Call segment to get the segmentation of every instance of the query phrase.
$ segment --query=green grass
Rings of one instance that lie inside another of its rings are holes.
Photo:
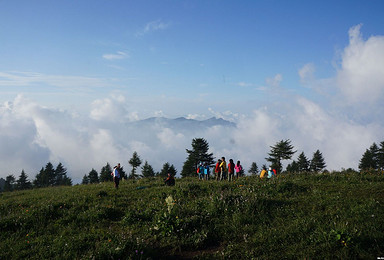
[[[195,178],[177,179],[175,187],[164,187],[160,179],[145,179],[121,182],[119,190],[115,190],[112,183],[66,187],[58,187],[2,193],[0,197],[0,259],[160,259],[164,258],[205,259],[282,259],[352,259],[356,258],[373,259],[384,254],[384,175],[376,173],[330,173],[318,175],[282,175],[272,180],[261,180],[256,177],[246,177],[234,182],[199,181]]]

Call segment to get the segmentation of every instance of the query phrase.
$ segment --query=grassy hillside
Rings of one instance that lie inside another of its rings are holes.
[[[256,258],[260,259],[305,258],[317,259],[354,258],[374,259],[384,254],[384,175],[373,174],[338,173],[317,175],[283,175],[271,180],[261,180],[256,177],[245,177],[233,183],[210,181],[205,182],[190,178],[176,181],[176,187],[164,187],[160,179],[145,179],[122,182],[119,190],[115,190],[112,183],[49,188],[5,193],[0,194],[0,259],[23,259],[27,258],[44,259],[125,259],[194,258],[219,259],[223,258],[244,259]]]

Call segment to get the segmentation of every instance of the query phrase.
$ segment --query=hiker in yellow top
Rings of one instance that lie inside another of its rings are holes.
[[[226,179],[227,169],[225,158],[226,157],[222,157],[221,161],[222,161],[220,165],[221,172],[221,176],[220,180],[224,180]]]
[[[263,168],[260,174],[260,178],[263,179],[264,178],[266,173],[267,173],[266,169]]]

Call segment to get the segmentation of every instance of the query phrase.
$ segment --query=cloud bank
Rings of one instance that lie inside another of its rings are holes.
[[[338,85],[349,102],[354,103],[363,102],[369,105],[382,101],[384,96],[384,75],[383,71],[384,65],[384,36],[372,36],[367,40],[365,42],[360,31],[362,24],[350,28],[349,33],[349,46],[344,51],[342,55],[341,69],[338,72],[337,81],[338,79]]]

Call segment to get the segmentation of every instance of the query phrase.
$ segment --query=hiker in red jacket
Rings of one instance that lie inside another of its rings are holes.
[[[219,158],[217,164],[216,162],[215,171],[215,176],[217,181],[221,180],[220,179],[221,168],[220,167],[221,161]]]
[[[229,160],[228,169],[228,181],[232,181],[234,179],[235,165],[232,159]]]

